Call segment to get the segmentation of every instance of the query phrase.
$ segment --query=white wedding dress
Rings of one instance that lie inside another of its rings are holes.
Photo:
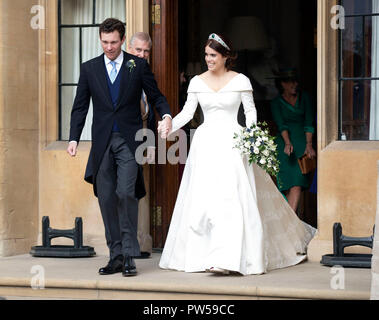
[[[166,241],[159,264],[160,268],[191,272],[201,272],[213,267],[239,272],[244,275],[263,273],[273,269],[295,265],[306,258],[306,249],[316,230],[299,219],[290,207],[267,173],[255,164],[250,165],[246,156],[242,156],[238,149],[233,148],[233,135],[242,129],[237,120],[238,110],[242,100],[246,117],[247,126],[256,122],[256,110],[252,93],[252,87],[248,78],[242,74],[237,74],[227,85],[217,92],[211,90],[199,76],[195,76],[189,84],[187,101],[183,109],[173,120],[172,134],[191,120],[199,102],[204,114],[204,123],[200,125],[194,134],[182,179]]]

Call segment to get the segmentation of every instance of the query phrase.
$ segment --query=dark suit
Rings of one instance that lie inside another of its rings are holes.
[[[124,241],[123,237],[132,237],[131,241],[138,246],[136,224],[138,212],[131,212],[137,210],[135,203],[131,206],[130,201],[137,201],[146,195],[143,179],[142,167],[136,163],[134,157],[136,149],[143,142],[135,140],[135,133],[142,128],[142,121],[140,107],[141,94],[143,89],[152,105],[154,105],[161,117],[165,114],[170,114],[169,106],[166,99],[161,93],[146,60],[124,52],[123,63],[119,72],[120,78],[120,86],[119,95],[116,103],[112,103],[111,93],[108,87],[108,75],[104,60],[104,54],[81,65],[80,77],[71,115],[70,141],[79,141],[85,121],[89,106],[90,98],[92,98],[93,106],[92,145],[85,173],[85,180],[93,184],[95,196],[98,196],[106,231],[107,243],[110,250],[111,259],[122,250],[121,254],[139,255],[139,248],[121,248],[120,244]],[[111,184],[117,184],[113,188],[104,177],[97,177],[100,168],[105,166],[113,170]],[[120,226],[120,230],[116,230],[117,220],[113,226],[108,226],[121,216],[128,223],[132,222],[134,230],[125,230],[131,226]],[[133,183],[133,195],[128,195],[124,200],[120,198],[125,191],[117,189],[129,185]],[[118,176],[119,163],[130,163],[134,165],[128,167],[127,171]],[[99,188],[102,194],[108,194],[113,193],[111,205],[108,199],[99,199]],[[111,132],[116,122],[119,129],[117,137]],[[134,60],[135,67],[127,68],[128,60]],[[126,152],[121,156],[113,154],[114,150]],[[118,249],[113,251],[114,244],[116,240]],[[121,179],[129,179],[129,176],[131,180],[118,183]],[[98,185],[99,181],[106,182],[102,185]],[[108,204],[103,206],[101,201]]]
[[[153,109],[150,103],[148,103],[149,108],[149,112],[147,120],[147,128],[153,131],[156,136],[157,134],[157,130],[155,114]]]
[[[141,112],[142,118],[144,122],[144,127],[147,129],[151,130],[155,136],[155,137],[158,135],[156,121],[155,113],[151,103],[148,102],[147,99],[142,97],[141,100]],[[152,142],[146,139],[148,141],[148,145],[151,145],[150,142],[152,143],[152,146],[155,146],[155,138]]]

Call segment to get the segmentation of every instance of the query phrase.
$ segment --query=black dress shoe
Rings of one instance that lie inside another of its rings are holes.
[[[140,252],[142,253],[138,256],[133,256],[134,259],[145,259],[149,258],[151,254],[149,253],[151,252]]]
[[[121,255],[113,259],[109,260],[108,264],[104,267],[99,269],[99,274],[102,275],[106,275],[122,272],[123,268],[123,256]]]
[[[126,256],[124,259],[122,273],[123,276],[133,276],[137,275],[137,271],[135,263],[133,257],[129,256]]]

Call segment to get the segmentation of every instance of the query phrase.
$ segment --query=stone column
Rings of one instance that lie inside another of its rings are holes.
[[[0,256],[8,256],[27,253],[36,242],[38,230],[38,136],[39,129],[38,110],[39,86],[39,59],[38,52],[39,42],[38,38],[39,27],[43,27],[44,15],[43,8],[35,6],[38,1],[32,0],[1,0],[0,5]]]
[[[371,286],[371,300],[379,300],[379,160],[377,163],[378,168],[377,189],[377,198],[376,217],[375,226],[374,243],[372,252],[373,256],[372,255],[371,269],[372,273]]]

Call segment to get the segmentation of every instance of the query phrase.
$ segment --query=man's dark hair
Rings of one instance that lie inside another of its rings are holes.
[[[101,33],[111,33],[115,31],[118,31],[120,35],[120,39],[122,40],[124,38],[125,34],[125,25],[120,20],[113,18],[109,18],[102,22],[102,23],[99,28],[99,34],[101,38]]]

